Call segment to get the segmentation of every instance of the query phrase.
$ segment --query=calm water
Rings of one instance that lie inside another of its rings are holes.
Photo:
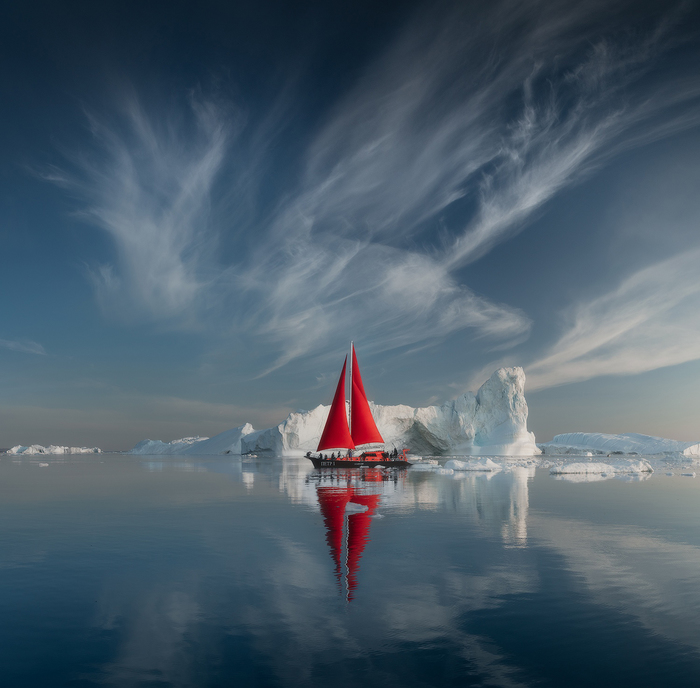
[[[546,470],[519,469],[494,475],[410,473],[381,480],[313,471],[307,460],[107,456],[0,459],[0,655],[4,685],[11,686],[436,686],[700,686],[700,480],[657,473],[648,480],[575,483],[552,479]]]

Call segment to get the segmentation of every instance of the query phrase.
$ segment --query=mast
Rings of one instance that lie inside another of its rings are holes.
[[[352,401],[353,379],[353,368],[352,361],[354,360],[353,356],[354,350],[354,343],[355,342],[351,341],[350,348],[350,362],[351,360],[349,387],[350,391],[349,412],[349,425],[350,433],[352,436]]]

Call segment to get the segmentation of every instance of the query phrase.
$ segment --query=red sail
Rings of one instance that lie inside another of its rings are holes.
[[[356,445],[371,443],[384,443],[383,439],[377,428],[368,403],[364,389],[354,348],[352,349],[352,366],[351,417],[352,439]]]
[[[345,399],[345,381],[347,356],[341,374],[322,435],[318,446],[317,451],[333,448],[343,448],[354,449],[355,445],[349,431],[347,419]]]

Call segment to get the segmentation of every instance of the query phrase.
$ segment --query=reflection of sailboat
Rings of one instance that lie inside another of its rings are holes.
[[[350,412],[350,426],[346,413],[345,390],[345,379],[347,364],[346,358],[318,447],[317,451],[338,450],[337,459],[334,451],[329,459],[327,454],[312,456],[310,451],[306,455],[316,467],[337,467],[374,466],[378,465],[404,468],[410,465],[406,458],[407,448],[400,453],[395,449],[390,455],[387,451],[366,450],[355,456],[352,452],[360,445],[383,444],[384,441],[375,423],[364,389],[354,348],[351,342],[351,368],[350,383],[351,389]]]
[[[317,483],[317,496],[326,529],[326,538],[334,564],[334,573],[339,586],[343,587],[343,545],[345,542],[345,585],[348,601],[352,600],[358,583],[357,578],[360,559],[369,540],[369,533],[372,517],[380,503],[382,494],[375,492],[370,480],[369,484],[322,485]],[[346,513],[350,504],[365,509],[357,512]]]

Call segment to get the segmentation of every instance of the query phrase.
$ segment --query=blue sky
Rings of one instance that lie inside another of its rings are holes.
[[[85,444],[121,450],[146,437],[168,440],[190,434],[209,435],[248,421],[261,428],[279,421],[291,410],[328,403],[348,342],[355,340],[369,395],[379,403],[435,404],[477,387],[500,364],[525,367],[531,427],[540,441],[564,431],[642,432],[690,440],[700,439],[700,231],[700,61],[698,11],[692,2],[503,2],[491,3],[209,3],[31,3],[5,8],[0,37],[0,61],[5,93],[0,109],[0,236],[4,257],[0,280],[0,447],[29,442]]]

